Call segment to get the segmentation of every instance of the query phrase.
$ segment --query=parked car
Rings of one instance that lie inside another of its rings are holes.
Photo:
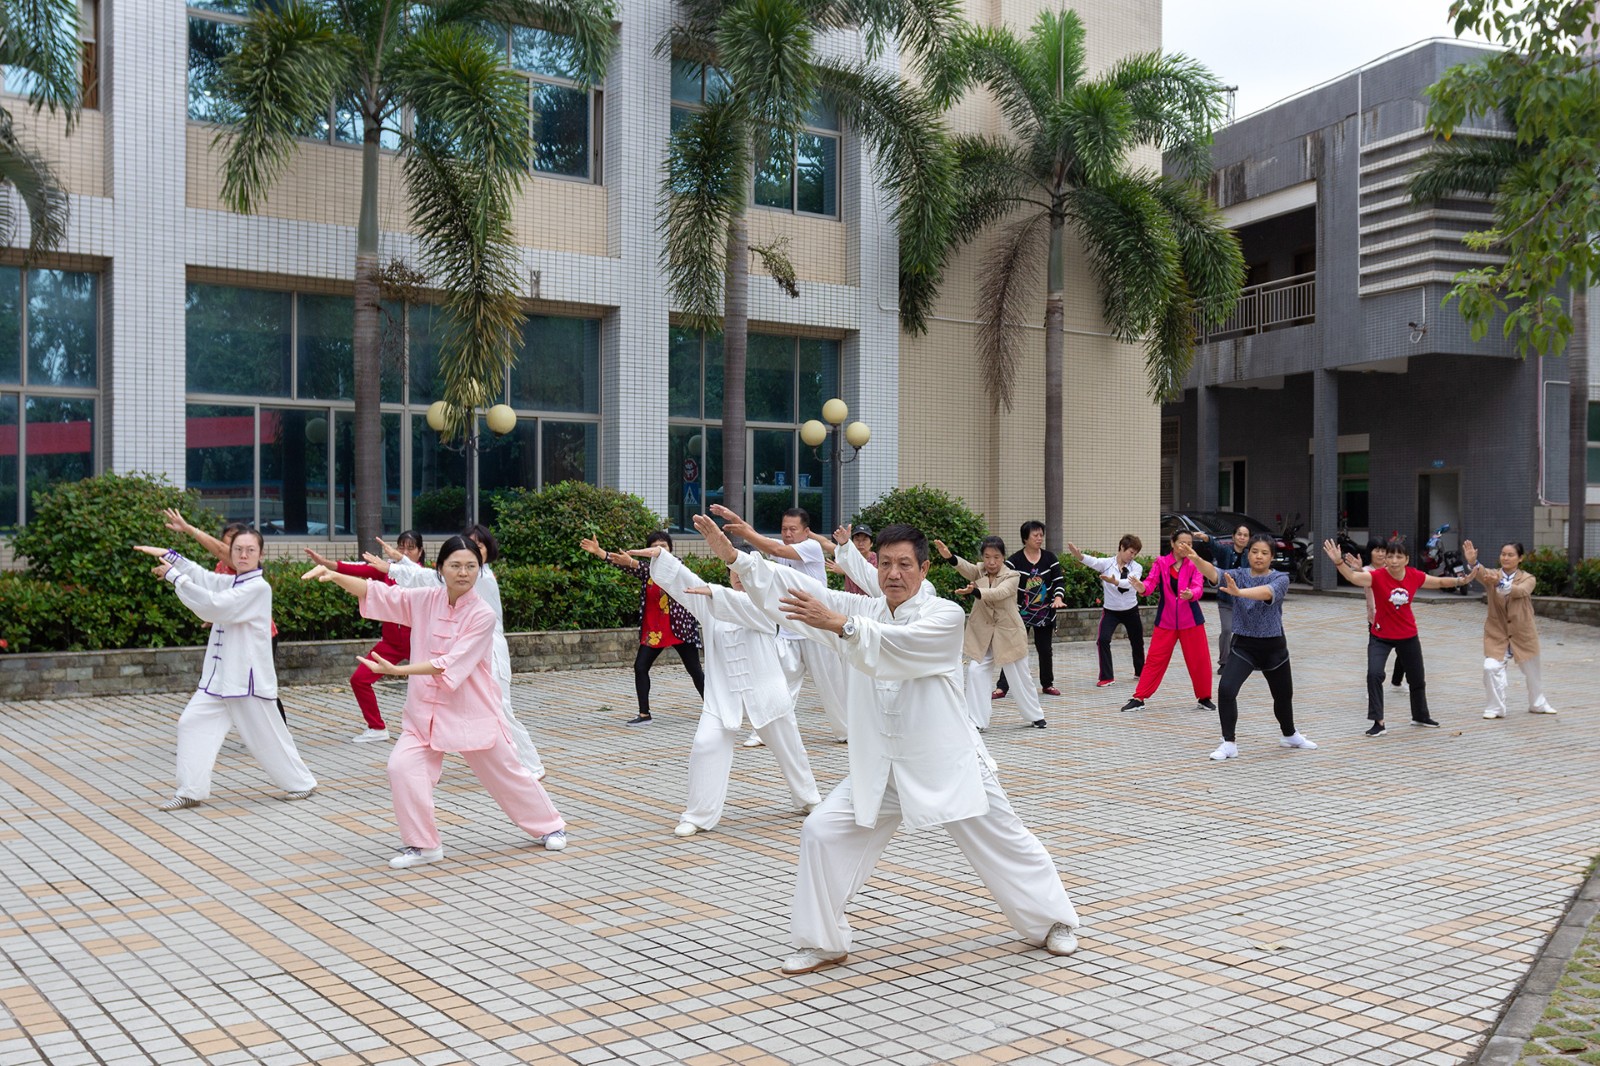
[[[1278,531],[1263,521],[1241,513],[1229,511],[1210,511],[1206,512],[1165,512],[1160,515],[1161,531],[1159,550],[1162,555],[1170,551],[1169,534],[1173,529],[1184,528],[1192,533],[1203,533],[1207,539],[1195,537],[1194,542],[1197,554],[1209,562],[1214,562],[1212,547],[1214,541],[1231,539],[1234,531],[1240,525],[1248,526],[1252,534],[1264,533],[1279,541]],[[1292,573],[1290,554],[1281,544],[1274,552],[1273,569]]]

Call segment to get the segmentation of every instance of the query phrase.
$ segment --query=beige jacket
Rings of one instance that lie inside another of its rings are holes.
[[[1539,656],[1539,643],[1536,631],[1531,597],[1537,582],[1533,574],[1519,569],[1513,577],[1510,593],[1503,596],[1496,588],[1503,572],[1497,567],[1481,567],[1475,574],[1476,579],[1487,588],[1487,612],[1484,627],[1484,653],[1486,658],[1502,660],[1509,644],[1515,662],[1526,662]]]
[[[980,567],[958,556],[953,556],[952,561],[964,578],[978,586],[978,591],[966,623],[963,651],[968,658],[979,660],[992,653],[995,667],[1000,667],[1022,660],[1028,653],[1028,637],[1018,608],[1017,595],[1021,574],[1004,566],[997,577],[984,576]]]

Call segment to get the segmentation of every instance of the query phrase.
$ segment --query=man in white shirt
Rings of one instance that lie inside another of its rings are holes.
[[[774,619],[782,618],[808,639],[831,649],[850,667],[845,673],[851,721],[850,773],[806,820],[802,832],[791,932],[796,953],[783,963],[784,974],[808,973],[843,963],[851,946],[851,930],[843,914],[851,897],[863,885],[898,827],[945,826],[1015,928],[1027,942],[1060,956],[1075,951],[1078,919],[1050,856],[1010,806],[965,709],[961,683],[964,613],[925,584],[929,547],[923,533],[903,524],[882,529],[877,542],[879,598],[832,591],[799,573],[737,550],[711,519],[702,515],[693,518],[708,547],[738,574],[752,602]]]
[[[780,658],[792,690],[797,697],[804,675],[809,674],[837,742],[844,743],[849,737],[845,702],[844,667],[836,653],[819,644],[806,640],[801,632],[791,625],[780,625]],[[811,536],[808,512],[802,508],[791,508],[782,516],[779,540],[759,534],[730,509],[714,504],[710,510],[725,520],[727,536],[744,539],[776,564],[794,569],[825,586],[827,581],[825,557],[822,548]],[[745,746],[759,746],[759,738],[753,734]]]

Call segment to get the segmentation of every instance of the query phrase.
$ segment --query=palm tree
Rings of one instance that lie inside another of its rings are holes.
[[[70,133],[81,104],[79,14],[76,0],[0,0],[0,66],[20,76],[33,111],[64,112]],[[0,193],[8,186],[15,189],[31,226],[27,254],[30,259],[59,245],[65,235],[69,212],[68,195],[46,160],[18,137],[12,113],[0,104]],[[8,246],[21,224],[8,196],[0,195],[0,246]]]
[[[1045,520],[1052,550],[1060,551],[1063,525],[1063,322],[1066,230],[1070,227],[1085,246],[1100,292],[1104,318],[1114,337],[1144,343],[1149,393],[1157,401],[1177,396],[1192,361],[1197,319],[1216,326],[1229,314],[1244,279],[1243,260],[1236,241],[1195,181],[1207,175],[1210,130],[1223,114],[1221,85],[1204,67],[1184,57],[1143,54],[1126,58],[1097,79],[1085,77],[1085,34],[1076,13],[1045,11],[1023,40],[1004,28],[966,30],[956,38],[939,90],[950,100],[974,84],[989,89],[1010,126],[1009,137],[962,136],[955,139],[961,195],[955,238],[961,244],[994,227],[1000,235],[981,265],[979,351],[993,401],[1010,410],[1023,330],[1042,265],[1047,271],[1045,315]],[[1135,170],[1127,161],[1130,151],[1147,145],[1162,149],[1178,177]]]
[[[677,61],[713,67],[717,75],[705,107],[680,123],[671,135],[662,199],[665,239],[663,258],[673,302],[691,328],[722,329],[724,369],[722,432],[723,499],[740,509],[745,489],[745,384],[751,254],[759,255],[771,276],[793,298],[800,294],[781,244],[751,248],[748,232],[756,149],[797,135],[807,111],[820,100],[830,105],[876,155],[885,190],[891,194],[900,247],[900,318],[903,328],[923,330],[945,260],[953,208],[952,165],[937,105],[910,82],[882,72],[872,62],[893,39],[922,74],[929,75],[958,23],[956,0],[684,0],[679,9],[680,19],[660,45]],[[815,47],[820,30],[849,29],[859,32],[866,58],[853,63],[820,57]]]
[[[243,214],[254,210],[296,154],[295,138],[339,100],[360,114],[363,149],[354,285],[355,515],[358,541],[370,548],[381,533],[382,476],[380,292],[378,194],[380,139],[386,131],[397,136],[412,220],[432,284],[443,291],[447,327],[439,362],[450,423],[446,437],[471,431],[472,409],[491,400],[515,352],[516,328],[521,319],[519,258],[509,221],[512,201],[528,168],[531,144],[527,89],[495,46],[494,27],[517,23],[571,34],[574,64],[587,84],[601,79],[614,44],[609,0],[290,0],[256,10],[238,52],[225,63],[225,94],[239,121],[219,131],[226,203]],[[412,120],[401,129],[398,116],[408,112]]]

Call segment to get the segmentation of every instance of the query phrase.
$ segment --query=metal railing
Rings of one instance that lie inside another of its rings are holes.
[[[1197,314],[1195,323],[1197,343],[1203,343],[1312,323],[1315,319],[1316,287],[1316,272],[1312,272],[1243,288],[1231,314],[1216,328],[1207,329]]]

